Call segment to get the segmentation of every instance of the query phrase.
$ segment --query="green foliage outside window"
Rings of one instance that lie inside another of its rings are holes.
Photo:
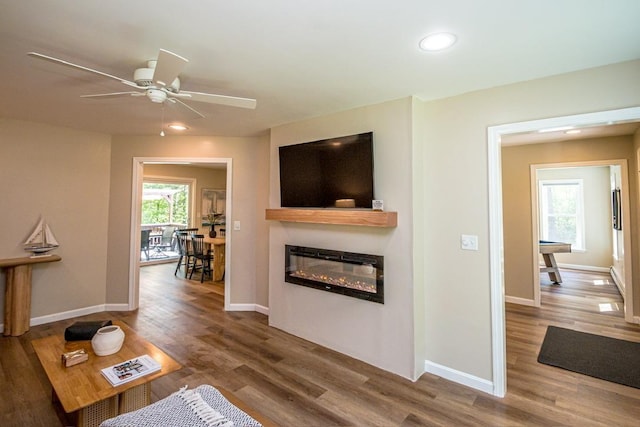
[[[188,185],[161,183],[151,183],[145,182],[143,185],[143,190],[150,189],[163,189],[175,191],[173,194],[173,212],[171,212],[171,205],[165,197],[149,200],[142,199],[142,215],[141,224],[155,224],[170,223],[188,225]]]

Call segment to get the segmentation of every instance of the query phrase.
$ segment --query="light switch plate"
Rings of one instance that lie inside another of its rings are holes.
[[[472,250],[477,251],[478,249],[478,236],[474,235],[461,235],[460,243],[461,245],[461,249],[466,250]]]
[[[234,221],[233,224],[233,230],[235,231],[239,231],[241,228],[240,221]]]

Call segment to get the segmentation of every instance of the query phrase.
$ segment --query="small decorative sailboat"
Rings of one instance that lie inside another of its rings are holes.
[[[47,223],[41,218],[39,222],[31,234],[24,243],[25,247],[25,250],[33,253],[32,257],[43,256],[50,256],[46,252],[50,251],[60,246]]]

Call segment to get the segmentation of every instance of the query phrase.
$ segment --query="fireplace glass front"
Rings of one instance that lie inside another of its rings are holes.
[[[384,281],[383,256],[362,254],[297,246],[285,245],[285,282],[295,284],[375,302],[384,303],[383,285]]]

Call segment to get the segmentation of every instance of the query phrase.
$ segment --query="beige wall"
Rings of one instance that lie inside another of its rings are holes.
[[[628,161],[629,169],[633,170],[634,166],[632,138],[628,136],[599,138],[542,144],[534,144],[502,147],[503,205],[505,276],[505,292],[507,296],[533,301],[534,282],[532,261],[533,257],[532,220],[531,202],[530,165],[624,159]],[[558,254],[556,258],[558,262],[608,267],[611,262],[611,234],[606,232],[611,229],[604,230],[608,253],[608,261],[599,266],[594,258],[589,258],[584,254]],[[587,242],[602,238],[602,232],[588,236]],[[634,177],[630,177],[629,189],[633,192],[637,188]],[[607,170],[605,191],[608,196],[608,172]],[[610,202],[607,198],[604,202],[607,209]]]
[[[37,323],[46,323],[58,319],[59,313],[76,310],[84,312],[100,311],[104,309],[106,290],[107,233],[110,155],[110,136],[35,123],[0,118],[0,221],[2,232],[0,243],[0,258],[27,257],[22,245],[42,215],[48,222],[61,246],[52,252],[63,257],[61,262],[35,265],[33,269],[31,318]],[[5,273],[0,273],[0,310],[4,310]]]
[[[241,231],[227,231],[227,237],[231,239],[231,304],[256,304],[268,307],[267,290],[267,246],[268,232],[264,214],[267,203],[268,183],[268,165],[265,166],[269,148],[267,137],[226,138],[218,137],[148,137],[118,136],[113,138],[111,165],[111,186],[109,212],[109,247],[107,280],[109,284],[106,301],[112,304],[126,303],[128,299],[129,241],[132,227],[131,218],[132,158],[137,157],[180,157],[231,158],[233,162],[232,169],[232,217],[226,221],[241,221]]]
[[[354,357],[408,378],[414,378],[414,301],[412,245],[412,150],[412,99],[408,98],[273,128],[271,142],[270,207],[280,207],[278,146],[370,131],[374,132],[374,169],[375,197],[384,200],[385,210],[398,211],[398,228],[379,228],[333,225],[286,223],[273,221],[270,226],[270,319],[270,325]],[[384,305],[290,284],[284,282],[284,244],[290,244],[384,256],[384,281],[385,300]]]
[[[634,61],[480,91],[445,99],[424,102],[408,98],[277,127],[270,138],[160,137],[117,136],[110,147],[108,136],[4,119],[0,130],[2,207],[0,217],[7,226],[0,248],[3,256],[22,256],[20,245],[41,212],[49,219],[60,242],[63,262],[34,269],[34,316],[43,316],[105,303],[118,304],[127,303],[128,285],[132,158],[138,156],[233,157],[233,219],[242,221],[242,231],[232,233],[233,302],[271,305],[271,324],[409,378],[419,375],[421,359],[487,382],[492,378],[487,140],[487,126],[640,105],[640,61]],[[376,134],[376,196],[385,200],[385,209],[399,211],[399,226],[393,230],[264,222],[264,207],[278,207],[277,146],[369,130]],[[317,291],[300,287],[293,289],[282,281],[284,242],[383,254],[386,260],[386,304],[380,305],[327,293],[317,297]],[[479,252],[460,250],[460,234],[479,235]],[[633,212],[639,200],[634,178],[631,189]],[[635,308],[640,310],[640,289],[634,284]],[[636,231],[632,243],[633,253],[640,254]],[[632,269],[638,278],[637,260]],[[636,153],[640,144],[635,136]],[[634,161],[629,170],[637,171]]]
[[[423,234],[416,234],[415,238],[425,241],[424,253],[415,255],[424,265],[426,348],[425,360],[486,380],[492,379],[491,323],[489,250],[488,153],[487,130],[489,126],[640,105],[640,86],[636,83],[640,70],[640,61],[634,61],[485,90],[445,99],[426,102],[423,113],[425,140],[421,161],[424,192],[414,194],[414,203],[424,205],[423,215],[415,215],[416,223],[422,221]],[[474,234],[479,236],[479,252],[460,250],[460,234]]]

